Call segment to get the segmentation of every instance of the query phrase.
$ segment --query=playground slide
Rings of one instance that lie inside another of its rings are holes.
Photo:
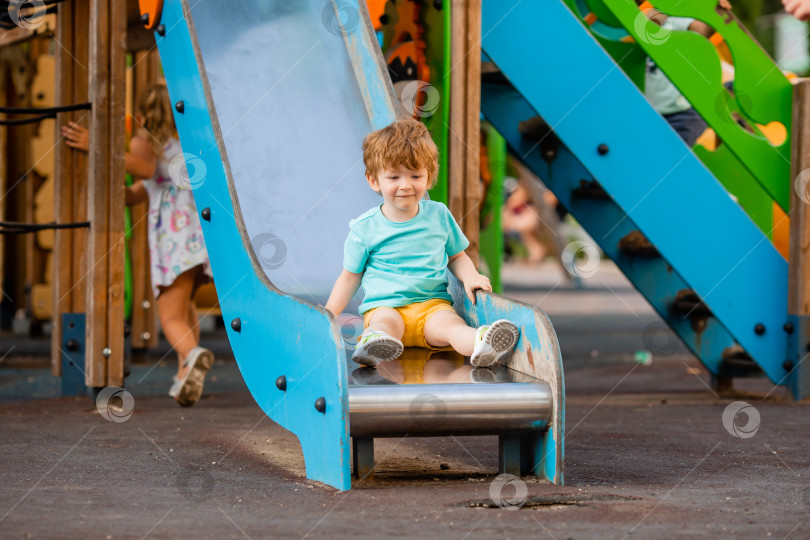
[[[649,103],[562,1],[524,2],[509,6],[496,2],[483,2],[482,49],[504,74],[503,80],[483,84],[481,109],[525,164],[547,183],[567,207],[714,375],[720,375],[723,351],[738,343],[775,384],[789,385],[798,398],[807,394],[805,369],[798,367],[800,356],[789,338],[795,321],[787,312],[787,263],[761,231]],[[542,155],[537,143],[521,136],[518,123],[540,114],[561,141],[551,154]],[[622,238],[638,230],[653,244],[655,253],[641,256],[622,249]],[[678,292],[692,290],[703,303],[678,311]],[[604,190],[604,197],[579,196],[582,184],[597,181]]]
[[[539,309],[480,292],[474,307],[454,279],[451,287],[456,311],[472,325],[507,316],[521,327],[521,339],[507,366],[514,375],[479,384],[436,384],[388,386],[348,382],[357,366],[348,361],[356,334],[345,339],[335,318],[322,307],[342,264],[342,248],[350,220],[380,201],[364,181],[360,147],[364,135],[389,123],[400,112],[363,2],[331,1],[300,2],[245,0],[228,4],[226,16],[219,1],[165,0],[156,37],[188,171],[209,252],[220,304],[238,366],[255,401],[270,418],[295,434],[301,443],[308,477],[342,489],[351,488],[349,437],[354,438],[355,474],[373,468],[373,437],[419,434],[484,433],[501,435],[501,471],[541,476],[556,484],[563,481],[564,393],[560,353],[551,323]],[[472,400],[481,407],[481,422],[470,422],[458,411]],[[400,422],[421,411],[427,401],[439,406],[440,418],[417,415],[419,422]],[[487,417],[487,403],[505,405]],[[523,415],[515,414],[521,402]]]

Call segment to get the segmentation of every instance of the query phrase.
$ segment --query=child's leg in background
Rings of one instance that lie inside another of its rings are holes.
[[[700,116],[693,107],[684,111],[663,115],[666,120],[690,148],[694,146],[697,140],[707,127],[705,120]]]
[[[163,332],[170,344],[178,354],[178,379],[183,377],[182,362],[188,354],[199,343],[195,331],[189,324],[189,305],[194,285],[197,268],[185,272],[176,278],[171,285],[163,289],[157,300],[160,319]]]
[[[188,307],[188,326],[192,329],[196,344],[199,344],[200,338],[200,331],[199,318],[196,306],[192,296],[189,302]]]
[[[402,318],[396,310],[386,307],[379,307],[374,310],[371,315],[368,326],[363,333],[365,334],[372,330],[382,331],[395,338],[401,340],[404,333],[404,323]]]
[[[459,353],[465,356],[469,356],[473,354],[476,329],[468,326],[455,312],[448,310],[443,310],[437,312],[425,321],[424,328],[425,338],[429,345],[436,347],[451,346]]]

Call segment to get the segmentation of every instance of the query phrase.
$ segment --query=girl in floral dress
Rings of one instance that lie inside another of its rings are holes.
[[[125,170],[134,177],[142,179],[127,188],[126,201],[127,206],[149,200],[148,233],[151,267],[151,278],[163,332],[169,342],[178,354],[178,372],[169,393],[181,406],[191,406],[198,401],[202,393],[205,375],[215,359],[211,351],[199,346],[199,323],[196,308],[192,299],[197,288],[212,276],[202,231],[192,192],[196,176],[204,172],[197,171],[189,178],[173,119],[169,97],[165,84],[157,84],[145,90],[139,98],[136,117],[138,130],[130,142],[130,151],[125,154]],[[68,146],[87,151],[89,146],[87,129],[71,122],[61,130]]]

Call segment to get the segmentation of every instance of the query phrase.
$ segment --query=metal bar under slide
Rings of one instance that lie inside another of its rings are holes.
[[[547,429],[553,410],[550,385],[539,380],[535,383],[430,384],[406,385],[355,386],[349,387],[350,433],[352,437],[380,437],[465,435],[499,435]]]

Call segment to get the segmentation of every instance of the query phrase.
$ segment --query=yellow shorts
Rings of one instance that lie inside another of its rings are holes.
[[[402,342],[405,347],[421,347],[438,351],[442,351],[453,350],[451,346],[439,347],[430,346],[426,341],[424,334],[424,326],[427,319],[437,312],[446,310],[455,312],[450,301],[443,299],[428,300],[394,308],[390,308],[398,312],[402,318],[404,323],[404,331]],[[380,308],[374,308],[364,313],[363,317],[364,323],[364,329],[368,327],[373,311]]]

